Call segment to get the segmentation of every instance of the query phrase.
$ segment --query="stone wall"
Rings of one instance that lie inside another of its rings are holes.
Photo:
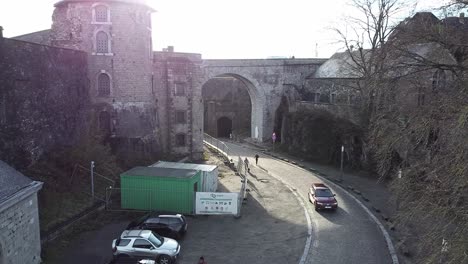
[[[13,264],[22,263],[35,264],[41,262],[40,254],[41,250],[37,196],[36,189],[33,192],[28,194],[15,196],[12,198],[15,202],[3,209],[4,203],[0,204],[0,263],[5,264]]]
[[[87,58],[85,53],[78,51],[47,46],[14,40],[0,38],[0,135],[0,158],[15,167],[24,167],[36,161],[44,152],[58,146],[69,145],[73,144],[87,128],[87,112],[89,108],[89,81],[87,77]]]

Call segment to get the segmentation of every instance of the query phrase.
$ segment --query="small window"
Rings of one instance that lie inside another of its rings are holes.
[[[157,218],[148,218],[145,222],[145,223],[150,224],[155,224],[159,223],[160,219],[159,221],[159,218],[155,217]]]
[[[444,70],[438,70],[433,74],[432,83],[432,88],[433,92],[436,92],[441,89],[445,88],[446,84],[446,75]]]
[[[130,242],[132,240],[128,239],[118,239],[116,244],[118,245],[116,246],[127,246]]]
[[[418,106],[422,106],[425,105],[425,92],[423,88],[419,88],[418,92],[417,103]]]
[[[108,36],[105,32],[101,31],[97,33],[96,38],[96,52],[99,53],[108,53],[109,51],[108,40]]]
[[[178,218],[170,218],[170,225],[177,225],[181,223],[181,220]]]
[[[109,96],[110,94],[110,76],[105,73],[101,73],[98,77],[98,96]]]
[[[184,96],[186,93],[186,87],[185,83],[175,83],[175,95],[178,96]]]
[[[170,225],[168,224],[170,223],[168,218],[161,218],[160,220],[160,224],[166,225]]]
[[[102,111],[99,115],[99,127],[103,134],[104,133],[106,135],[110,135],[111,133],[111,125],[110,114],[106,111]]]
[[[185,124],[186,122],[186,115],[185,111],[177,111],[176,114],[176,123],[179,124]]]
[[[330,95],[328,94],[320,94],[319,99],[319,103],[330,103]]]
[[[94,10],[95,10],[95,21],[98,22],[108,22],[109,20],[108,13],[108,9],[106,6],[102,5],[97,5],[99,6],[96,6]]]
[[[149,242],[147,240],[141,239],[136,239],[133,245],[134,248],[138,248],[149,249],[153,247],[153,245]]]
[[[180,134],[176,135],[176,146],[181,147],[185,146],[186,144],[186,138],[185,134]]]

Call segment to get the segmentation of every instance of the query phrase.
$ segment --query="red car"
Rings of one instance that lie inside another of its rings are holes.
[[[338,208],[338,204],[334,194],[332,192],[325,184],[321,183],[313,183],[310,188],[309,191],[309,201],[314,204],[315,210],[317,211],[321,209],[324,209],[335,210]]]

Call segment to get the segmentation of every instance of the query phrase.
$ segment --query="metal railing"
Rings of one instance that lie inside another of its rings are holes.
[[[205,133],[204,134],[204,143],[211,146],[212,147],[217,149],[225,158],[229,160],[229,154],[231,153],[228,146],[222,141],[215,138]]]

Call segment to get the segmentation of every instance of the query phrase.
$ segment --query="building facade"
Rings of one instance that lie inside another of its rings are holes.
[[[87,54],[87,77],[89,81],[89,94],[91,102],[90,123],[119,153],[144,152],[150,154],[170,154],[178,156],[189,156],[194,159],[200,158],[202,153],[202,125],[198,117],[201,113],[201,94],[191,89],[200,74],[201,56],[197,54],[175,53],[171,47],[162,52],[152,52],[152,41],[151,15],[154,10],[141,0],[103,0],[99,1],[81,0],[62,0],[55,4],[52,29],[14,38],[26,41],[39,41],[46,45],[82,51]]]
[[[0,161],[0,263],[5,264],[28,263],[32,264],[41,263],[41,248],[37,193],[42,187],[42,183],[31,180],[12,168],[2,161]]]

